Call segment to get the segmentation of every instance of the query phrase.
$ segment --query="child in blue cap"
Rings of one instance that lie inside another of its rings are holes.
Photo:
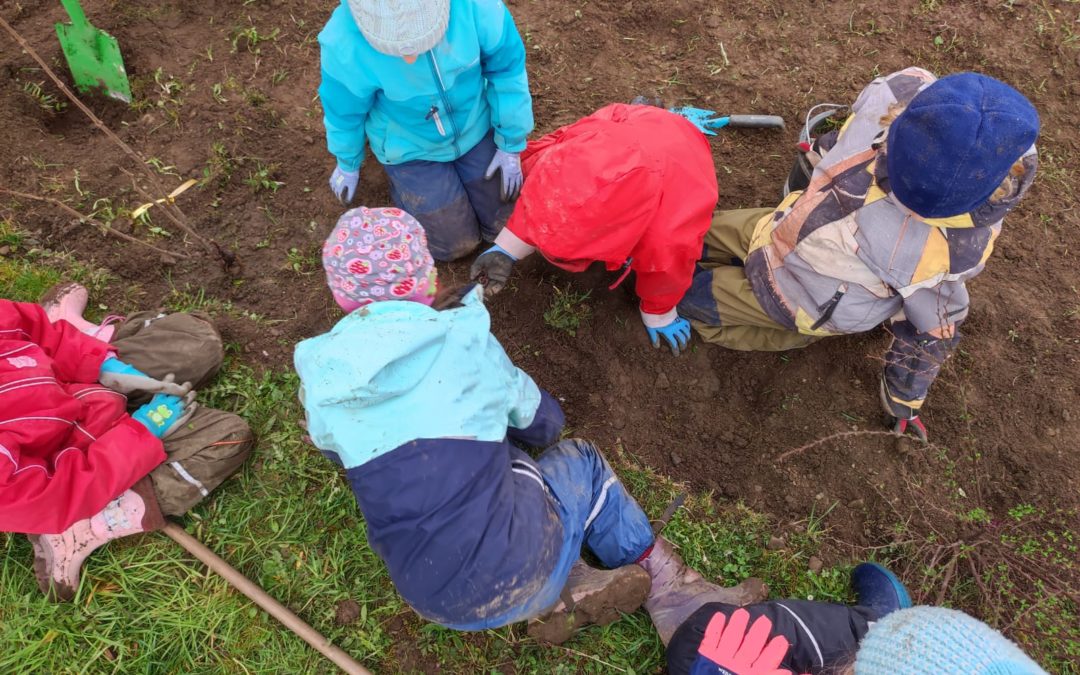
[[[338,161],[330,180],[331,191],[347,207],[355,196],[366,142],[386,170],[394,204],[415,216],[427,231],[434,259],[447,262],[468,254],[482,241],[492,241],[507,220],[523,180],[519,156],[534,125],[523,44],[509,12],[501,0],[343,0],[320,35],[322,79],[319,92],[323,106],[328,148]]]

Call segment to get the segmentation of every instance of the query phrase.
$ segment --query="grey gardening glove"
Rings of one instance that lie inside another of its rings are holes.
[[[101,365],[99,376],[99,383],[121,394],[129,395],[138,393],[157,394],[163,394],[180,397],[184,397],[192,388],[191,383],[176,384],[174,375],[170,374],[160,380],[151,377],[143,373],[132,366],[114,357],[109,357]]]
[[[484,286],[486,297],[491,297],[503,289],[508,281],[514,266],[516,259],[500,246],[494,245],[476,258],[470,270],[470,280]]]
[[[359,171],[347,171],[336,165],[329,181],[331,189],[334,195],[343,206],[348,207],[353,200],[358,186],[359,176]]]
[[[523,183],[523,176],[519,153],[509,153],[498,148],[484,176],[485,180],[490,180],[498,170],[501,174],[500,198],[505,204],[517,199]]]

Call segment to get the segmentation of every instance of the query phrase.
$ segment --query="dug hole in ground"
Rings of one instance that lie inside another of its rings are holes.
[[[1039,174],[1033,189],[1007,221],[985,272],[969,285],[973,306],[958,350],[937,380],[924,414],[934,446],[856,431],[881,431],[876,383],[889,337],[884,331],[829,339],[790,354],[739,354],[700,343],[678,359],[648,346],[628,284],[610,293],[608,272],[567,275],[536,259],[519,266],[511,286],[492,302],[493,331],[516,363],[562,400],[573,434],[593,439],[612,456],[634,492],[657,516],[680,482],[697,495],[672,526],[690,562],[725,583],[764,574],[776,593],[843,600],[846,567],[866,557],[890,563],[922,603],[956,605],[1002,629],[1053,672],[1077,672],[1080,648],[1078,544],[1080,293],[1077,187],[1080,73],[1077,13],[1073,3],[965,2],[818,3],[646,0],[612,3],[518,0],[508,3],[526,44],[538,135],[638,93],[729,113],[782,114],[788,131],[725,130],[712,140],[723,209],[775,205],[791,162],[800,120],[810,106],[825,101],[849,103],[873,77],[915,64],[939,74],[978,69],[1013,84],[1032,100],[1042,116]],[[296,341],[326,330],[341,316],[324,287],[318,249],[340,212],[324,183],[334,162],[325,150],[318,99],[318,33],[333,7],[291,0],[223,4],[92,0],[84,5],[93,23],[117,37],[134,87],[130,107],[91,96],[83,99],[122,139],[144,155],[165,186],[200,179],[177,202],[196,230],[235,253],[239,266],[228,270],[151,208],[149,220],[131,222],[130,211],[146,200],[132,190],[130,159],[93,127],[10,40],[0,46],[0,187],[55,199],[114,228],[190,259],[161,255],[105,235],[49,204],[0,195],[0,291],[26,301],[48,280],[76,277],[91,285],[100,313],[155,307],[209,310],[231,346],[231,363],[211,399],[250,418],[262,440],[245,472],[184,522],[189,530],[371,668],[442,672],[659,671],[663,655],[643,613],[552,650],[532,644],[518,627],[465,636],[424,624],[404,607],[367,545],[348,489],[300,437],[290,354]],[[86,591],[75,606],[48,607],[35,595],[27,546],[20,538],[0,534],[5,550],[0,577],[0,665],[62,669],[92,654],[92,670],[115,671],[165,664],[165,670],[325,670],[327,666],[164,542],[118,542],[90,559]],[[66,78],[53,24],[64,17],[58,2],[0,2],[0,13]],[[360,198],[369,205],[389,204],[385,175],[373,159],[362,170]],[[445,284],[465,282],[468,261],[439,268]]]

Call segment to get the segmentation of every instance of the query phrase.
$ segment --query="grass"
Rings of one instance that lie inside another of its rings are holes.
[[[244,469],[184,519],[185,528],[375,672],[391,672],[404,663],[438,663],[449,672],[514,671],[567,673],[656,672],[663,662],[663,650],[643,610],[606,628],[586,631],[561,648],[540,646],[525,636],[521,625],[475,634],[458,633],[419,621],[396,594],[382,564],[367,545],[364,524],[349,488],[336,469],[303,440],[297,378],[292,372],[257,371],[239,360],[233,347],[215,384],[199,395],[204,404],[237,412],[251,424],[260,441]],[[328,663],[162,535],[150,534],[114,542],[90,556],[77,597],[69,605],[44,602],[33,579],[30,545],[22,535],[0,534],[0,672],[333,672]],[[683,549],[686,559],[710,578],[733,584],[750,575],[763,576],[777,595],[846,600],[846,566],[810,573],[805,564],[820,542],[820,530],[809,521],[783,552],[765,550],[773,525],[762,515],[694,494],[664,532]],[[107,278],[61,255],[40,253],[18,258],[0,258],[0,296],[30,302],[60,278],[80,278],[101,291]],[[683,488],[629,459],[621,448],[609,448],[608,455],[633,494],[655,517]],[[234,313],[231,305],[189,290],[175,290],[170,307]],[[348,598],[360,604],[361,618],[346,627],[335,622],[336,603]],[[9,222],[0,223],[0,245],[23,249],[26,239]]]
[[[257,450],[243,471],[185,519],[186,528],[339,645],[376,671],[391,672],[404,650],[453,672],[489,671],[511,665],[523,672],[652,672],[662,664],[662,648],[643,611],[606,628],[587,631],[561,649],[543,647],[526,638],[520,625],[475,635],[459,633],[419,621],[396,595],[383,567],[366,543],[364,527],[349,488],[327,461],[302,441],[295,374],[258,373],[232,359],[212,389],[201,394],[205,404],[236,411],[251,423],[260,438]],[[330,669],[316,654],[162,536],[148,535],[116,542],[95,553],[88,562],[81,590],[72,605],[53,605],[42,600],[33,581],[30,547],[21,535],[0,535],[0,624],[0,670],[26,669],[39,672],[318,672]],[[846,568],[807,573],[805,561],[816,545],[808,535],[784,553],[764,550],[771,523],[761,516],[739,508],[721,508],[707,496],[698,495],[674,518],[666,533],[703,573],[732,584],[752,574],[763,575],[778,594],[845,599]],[[651,471],[632,465],[614,451],[621,475],[651,514],[658,514],[680,488]],[[349,627],[334,624],[336,602],[351,598],[361,605],[361,618]]]
[[[544,322],[551,328],[565,333],[571,336],[575,336],[582,323],[587,320],[592,312],[586,303],[592,291],[582,292],[573,290],[572,286],[568,285],[565,289],[553,286],[554,293],[550,305],[543,315]]]
[[[12,221],[0,218],[0,249],[7,249],[7,253],[0,257],[0,298],[28,301],[37,301],[45,291],[62,280],[77,281],[85,285],[93,292],[102,292],[113,278],[108,272],[100,268],[78,262],[69,255],[45,250],[37,247]]]

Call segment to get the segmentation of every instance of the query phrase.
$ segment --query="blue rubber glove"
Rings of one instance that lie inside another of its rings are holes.
[[[486,297],[491,297],[503,289],[507,283],[517,258],[498,245],[494,245],[478,256],[470,268],[470,280],[484,286]]]
[[[523,183],[523,175],[521,167],[519,153],[509,153],[498,148],[484,176],[485,180],[490,180],[497,171],[501,172],[500,198],[505,204],[517,199]]]
[[[691,333],[691,324],[684,318],[678,317],[670,323],[664,326],[656,328],[646,326],[647,332],[654,348],[658,348],[660,344],[659,340],[662,336],[670,347],[673,355],[678,356],[681,350],[685,349],[690,341]]]
[[[132,418],[144,425],[153,434],[159,438],[164,438],[177,428],[183,425],[193,414],[197,406],[194,400],[195,392],[189,392],[184,398],[163,394],[158,394],[153,397],[150,402],[140,407],[132,414]]]
[[[670,112],[680,115],[692,123],[705,135],[716,135],[714,129],[719,129],[727,126],[730,121],[730,117],[726,116],[720,116],[715,111],[691,107],[678,107],[669,109]]]
[[[351,203],[355,195],[359,179],[359,171],[349,171],[343,170],[340,166],[336,166],[329,180],[330,187],[334,195],[344,207],[348,207]]]
[[[99,374],[99,382],[110,389],[126,395],[142,392],[154,394],[162,393],[174,396],[185,396],[191,389],[190,383],[176,384],[174,376],[170,374],[161,380],[150,377],[132,366],[114,357],[109,357],[102,363]]]

